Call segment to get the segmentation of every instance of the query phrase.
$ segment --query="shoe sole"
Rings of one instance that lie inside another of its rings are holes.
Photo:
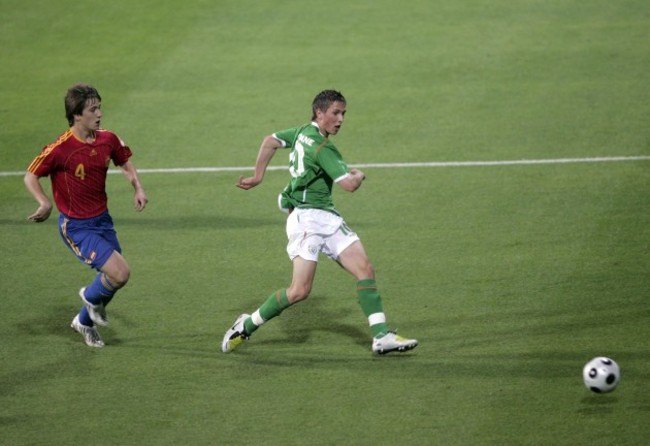
[[[412,350],[413,349],[418,346],[418,343],[413,343],[415,344],[411,344],[387,350],[383,349],[374,351],[375,354],[380,355],[385,355],[392,352],[397,352],[401,353]]]
[[[227,345],[224,350],[224,346],[222,344],[222,350],[225,354],[231,352],[239,345],[245,340],[242,336],[238,336],[238,337],[230,339],[227,341]]]

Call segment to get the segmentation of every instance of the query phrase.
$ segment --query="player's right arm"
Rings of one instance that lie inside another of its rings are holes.
[[[253,176],[249,177],[240,177],[236,185],[238,187],[247,190],[256,186],[262,182],[267,167],[278,148],[284,147],[283,143],[277,139],[272,135],[268,135],[263,140],[260,146],[255,165],[255,172]]]
[[[28,218],[29,221],[38,222],[42,222],[48,219],[52,210],[52,204],[49,198],[45,193],[40,183],[38,176],[30,172],[27,172],[24,178],[24,182],[27,189],[39,204],[38,210],[32,214]]]

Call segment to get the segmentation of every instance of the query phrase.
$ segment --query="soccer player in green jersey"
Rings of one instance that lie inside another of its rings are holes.
[[[280,208],[289,214],[286,225],[288,240],[287,252],[293,264],[293,276],[290,286],[273,292],[260,307],[251,314],[241,314],[225,334],[222,343],[222,352],[230,352],[247,339],[264,323],[277,316],[288,307],[309,297],[315,276],[319,253],[324,254],[337,262],[357,280],[357,294],[359,303],[368,321],[373,338],[372,352],[382,354],[397,351],[402,352],[415,348],[418,344],[417,340],[404,338],[389,329],[376,283],[374,270],[359,238],[347,225],[335,208],[332,199],[332,189],[334,182],[348,192],[355,192],[365,179],[364,173],[357,168],[349,168],[329,137],[338,133],[342,125],[346,111],[346,101],[341,93],[333,90],[324,90],[316,96],[312,105],[312,122],[303,126],[284,130],[264,137],[258,153],[253,176],[239,179],[237,187],[247,190],[260,184],[270,161],[278,148],[290,148],[290,168],[291,180],[279,197]]]

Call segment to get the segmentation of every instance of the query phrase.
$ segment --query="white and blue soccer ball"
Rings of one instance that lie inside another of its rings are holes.
[[[586,364],[583,369],[583,379],[587,388],[596,393],[605,393],[613,391],[617,386],[620,381],[620,369],[618,365],[613,359],[606,357],[595,357]]]

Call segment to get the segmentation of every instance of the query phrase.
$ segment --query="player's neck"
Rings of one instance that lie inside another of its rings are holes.
[[[329,137],[329,133],[328,133],[323,129],[321,127],[318,122],[314,121],[312,121],[312,125],[313,125],[317,128],[319,132],[322,136],[327,138]]]
[[[71,129],[76,138],[83,142],[89,143],[94,142],[96,136],[94,130],[88,128],[77,126],[72,126]]]

